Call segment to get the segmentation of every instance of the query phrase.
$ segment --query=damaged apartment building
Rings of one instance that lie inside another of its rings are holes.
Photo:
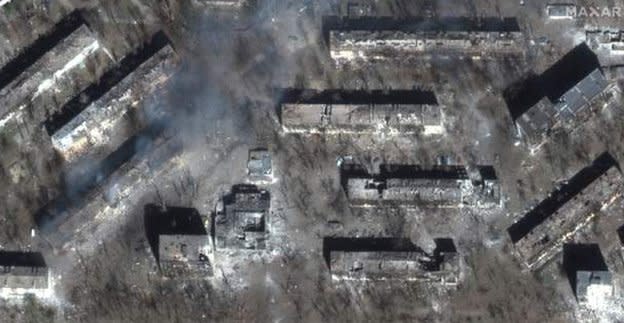
[[[425,207],[446,207],[450,208],[465,207],[480,207],[484,208],[501,206],[502,202],[500,185],[493,168],[489,166],[480,166],[470,172],[465,167],[459,166],[448,166],[422,167],[414,165],[403,165],[381,164],[377,172],[371,173],[362,165],[351,163],[341,163],[340,168],[341,185],[352,207],[400,206]]]
[[[415,17],[403,19],[384,17],[363,17],[353,18],[325,17],[323,24],[325,36],[329,44],[331,58],[338,64],[353,63],[364,63],[373,61],[395,61],[408,62],[414,59],[434,56],[439,57],[443,56],[476,59],[485,59],[506,56],[521,56],[524,51],[524,37],[515,18],[482,18],[478,19],[458,18],[448,18],[432,19]]]
[[[617,164],[609,154],[605,153],[600,156],[589,166],[580,171],[563,186],[552,193],[520,219],[507,229],[514,246],[516,254],[530,271],[538,269],[549,261],[561,251],[563,245],[573,239],[576,233],[580,232],[597,218],[609,210],[612,205],[621,199],[622,193],[622,175]]]
[[[581,121],[586,119],[601,106],[597,101],[608,88],[609,84],[602,72],[597,58],[584,42],[572,50],[547,70],[539,76],[530,76],[525,80],[511,86],[505,90],[505,98],[518,130],[533,152],[546,142],[546,137],[553,131],[558,128],[567,126],[572,127],[577,126]]]
[[[356,134],[382,132],[411,133],[418,133],[426,135],[438,135],[444,132],[444,115],[433,92],[417,90],[368,91],[360,90],[326,90],[322,91],[312,90],[287,89],[282,94],[278,113],[283,130],[288,133]]]
[[[147,204],[144,210],[144,221],[147,238],[155,258],[163,275],[171,277],[183,276],[187,277],[198,276],[211,276],[213,272],[213,252],[212,241],[207,229],[208,218],[203,219],[196,209],[191,208],[175,207]]]
[[[266,249],[266,244],[269,232],[268,225],[268,219],[270,211],[270,193],[253,185],[240,184],[233,187],[230,193],[224,196],[217,206],[215,211],[213,224],[214,228],[215,246],[219,249],[235,249],[240,250],[244,249],[257,250]]]
[[[4,298],[19,297],[25,294],[32,294],[38,296],[45,296],[50,287],[50,273],[45,261],[41,253],[37,252],[0,251],[0,297]]]
[[[162,118],[163,111],[158,111],[149,105],[154,103],[147,99],[164,86],[171,75],[176,65],[176,56],[166,37],[163,33],[157,33],[141,50],[132,55],[127,56],[119,65],[125,71],[114,71],[115,75],[128,74],[120,81],[118,75],[115,80],[111,80],[109,86],[115,84],[109,89],[102,87],[102,83],[88,95],[92,99],[101,94],[99,98],[93,101],[81,111],[83,104],[79,99],[70,103],[65,109],[70,114],[80,112],[73,117],[69,116],[59,116],[52,122],[47,125],[55,149],[63,158],[66,163],[70,164],[79,159],[88,158],[94,160],[102,159],[117,149],[126,140],[145,128],[152,121]],[[63,121],[70,118],[72,119],[60,128],[53,123]]]
[[[133,172],[133,168],[141,166],[140,162],[133,163],[133,167],[122,167],[139,152],[150,147],[166,146],[165,151],[171,151],[175,154],[175,147],[159,142],[163,129],[158,121],[164,117],[165,113],[153,98],[157,92],[165,87],[177,64],[177,57],[164,33],[156,32],[151,39],[118,62],[114,68],[106,71],[98,82],[87,87],[68,101],[58,113],[53,115],[44,122],[45,129],[50,136],[52,145],[62,159],[65,180],[73,184],[70,193],[64,192],[46,205],[34,216],[38,224],[46,223],[64,213],[74,205],[88,203],[89,194],[105,183],[107,178],[117,171]],[[122,192],[108,190],[106,198],[112,206],[123,196]],[[124,182],[132,183],[143,175],[134,171]],[[160,163],[155,161],[143,168],[151,169],[153,164]],[[161,160],[166,157],[160,156],[156,160]],[[123,174],[116,176],[124,178]]]
[[[70,192],[61,195],[37,211],[34,217],[40,231],[56,248],[63,248],[72,240],[87,239],[89,234],[84,231],[86,224],[95,230],[99,223],[98,219],[127,216],[126,205],[143,204],[143,194],[147,189],[162,186],[162,180],[168,176],[175,176],[182,179],[186,176],[183,171],[181,158],[182,146],[181,142],[172,138],[159,138],[145,148],[137,148],[145,145],[145,137],[134,137],[129,140],[117,151],[109,156],[100,163],[94,163],[93,172],[89,172],[84,178],[71,179],[75,186]]]
[[[79,11],[74,11],[59,21],[50,31],[21,50],[20,54],[5,64],[2,68],[0,84],[0,98],[3,102],[0,112],[0,130],[7,142],[4,146],[4,155],[2,159],[2,167],[10,174],[14,183],[21,180],[20,173],[26,172],[27,166],[20,157],[20,153],[34,148],[33,143],[38,140],[43,141],[49,140],[40,127],[51,115],[62,110],[63,106],[91,84],[98,82],[105,70],[113,67],[115,62],[108,52],[84,22]]]
[[[428,254],[408,239],[402,238],[324,238],[323,243],[323,252],[330,269],[332,279],[338,281],[350,280],[369,281],[395,280],[425,282],[433,282],[445,285],[454,285],[458,283],[461,270],[460,265],[460,259],[452,239],[444,238],[434,239],[436,246],[432,254]]]

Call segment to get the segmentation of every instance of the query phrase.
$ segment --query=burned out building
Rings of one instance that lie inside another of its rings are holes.
[[[539,76],[531,77],[524,81],[510,87],[505,91],[506,101],[519,131],[533,150],[539,148],[544,142],[549,133],[558,128],[567,126],[574,127],[582,120],[586,119],[595,109],[594,101],[606,90],[609,85],[600,68],[596,56],[585,44],[581,44],[568,53],[555,64]]]
[[[552,193],[513,225],[508,228],[508,232],[514,245],[518,256],[530,270],[538,269],[549,261],[560,252],[563,245],[573,239],[574,235],[586,227],[617,201],[621,199],[622,193],[622,174],[609,154],[603,154],[590,165],[579,172],[564,185]]]
[[[94,101],[81,111],[70,121],[51,135],[52,143],[55,149],[63,158],[66,163],[70,164],[76,160],[86,158],[98,160],[115,151],[124,141],[133,136],[152,122],[161,118],[164,112],[156,110],[157,105],[149,98],[165,86],[176,65],[176,55],[163,34],[159,33],[135,55],[136,59],[127,63],[135,69],[122,79],[98,99]]]
[[[452,239],[435,239],[436,247],[432,254],[427,253],[407,239],[401,238],[325,238],[323,242],[324,254],[329,266],[333,280],[365,280],[369,281],[390,280],[433,282],[449,285],[456,285],[459,279],[460,271],[460,260]]]
[[[164,206],[150,204],[145,206],[145,212],[144,219],[147,238],[162,273],[167,276],[213,275],[213,250],[210,236],[206,227],[207,219],[202,218],[196,209]]]
[[[565,244],[563,247],[563,266],[568,276],[572,288],[579,303],[596,302],[600,302],[613,295],[613,289],[612,275],[609,270],[598,244]]]
[[[41,253],[35,252],[0,251],[0,295],[4,297],[27,294],[27,293],[38,294],[49,288],[49,270]]]
[[[337,64],[360,62],[383,61],[391,60],[404,62],[419,58],[435,56],[463,57],[481,59],[512,55],[521,56],[524,49],[523,44],[523,35],[515,18],[483,18],[475,20],[466,18],[441,18],[436,20],[424,18],[415,18],[403,19],[363,17],[347,19],[343,19],[336,17],[325,17],[324,22],[324,27],[330,50],[331,57]]]
[[[268,225],[268,219],[270,211],[270,192],[261,189],[254,185],[244,185],[240,184],[233,187],[231,192],[223,197],[222,201],[218,203],[214,217],[214,231],[216,248],[225,249],[250,249],[255,250],[266,249],[266,242],[269,234]]]
[[[461,166],[447,166],[423,167],[412,165],[403,165],[383,164],[379,166],[379,172],[371,173],[362,165],[350,163],[343,163],[340,167],[341,184],[352,207],[403,206],[440,207],[489,207],[500,206],[502,201],[500,187],[493,168],[485,166],[478,167],[476,172],[471,177],[466,168]]]
[[[353,90],[326,90],[322,91],[310,90],[286,89],[282,95],[279,106],[279,115],[283,130],[290,133],[326,133],[355,134],[380,132],[419,133],[426,135],[442,134],[444,130],[444,115],[433,92],[416,90],[371,91]]]

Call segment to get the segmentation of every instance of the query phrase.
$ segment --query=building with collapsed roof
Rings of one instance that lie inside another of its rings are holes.
[[[90,104],[69,122],[52,134],[51,138],[54,148],[63,158],[66,163],[70,164],[76,160],[86,158],[98,160],[106,156],[118,148],[126,140],[148,125],[151,121],[162,118],[162,112],[154,108],[157,104],[149,99],[157,91],[163,88],[173,72],[176,62],[176,55],[170,45],[159,48],[154,48],[155,52],[148,54],[143,62],[133,71],[98,99]]]
[[[518,256],[530,270],[538,269],[549,261],[560,252],[563,245],[571,240],[575,234],[589,225],[596,218],[617,201],[621,199],[622,193],[622,174],[609,155],[603,154],[590,166],[582,170],[569,180],[567,184],[555,191],[518,221],[507,229]]]
[[[226,249],[266,249],[266,241],[268,237],[268,220],[270,209],[270,192],[260,189],[254,185],[237,185],[232,188],[232,192],[224,196],[222,200],[217,206],[214,216],[214,226],[215,244],[217,248]]]
[[[370,173],[361,165],[349,163],[341,163],[340,169],[341,184],[352,207],[362,207],[391,206],[456,207],[470,206],[475,207],[489,207],[500,206],[502,202],[500,187],[493,168],[484,166],[478,168],[471,177],[466,168],[459,166],[440,166],[427,168],[411,165],[403,165],[381,164],[378,173]]]
[[[382,131],[393,131],[403,133],[421,133],[427,135],[440,134],[444,132],[443,124],[444,116],[435,96],[432,92],[415,90],[376,91],[346,90],[327,90],[323,91],[287,89],[280,100],[279,111],[280,120],[284,131],[291,133],[335,133],[350,134],[372,133]]]
[[[0,295],[4,297],[27,294],[27,293],[38,294],[49,288],[49,278],[50,280],[49,270],[41,253],[37,252],[0,251]]]
[[[402,20],[386,18],[372,18],[340,19],[336,17],[326,17],[324,23],[332,59],[339,64],[354,62],[363,62],[391,60],[404,62],[420,57],[447,55],[456,57],[479,58],[486,58],[504,55],[522,55],[524,38],[515,19],[511,18],[500,19],[492,18],[483,18],[476,20],[465,18],[444,18],[437,20],[414,18]]]
[[[598,245],[599,244],[565,244],[563,248],[563,267],[566,272],[572,288],[579,303],[596,302],[604,301],[613,295],[613,279]]]
[[[513,85],[506,90],[506,101],[519,131],[533,150],[538,148],[544,143],[545,139],[552,130],[560,127],[577,125],[581,120],[585,120],[592,113],[595,106],[594,101],[604,93],[609,84],[600,69],[598,61],[594,53],[585,44],[581,44],[572,50],[556,63],[538,77],[534,77],[527,80],[520,85]]]
[[[213,275],[213,258],[212,254],[213,250],[210,236],[206,228],[206,222],[195,209],[189,208],[173,207],[148,204],[145,208],[144,218],[147,237],[162,274],[168,276],[191,275]]]
[[[428,254],[408,239],[382,238],[325,238],[323,242],[324,253],[330,269],[332,280],[364,280],[368,281],[391,280],[434,282],[446,285],[456,285],[459,279],[460,269],[460,259],[452,239],[435,239],[436,247],[432,254]]]

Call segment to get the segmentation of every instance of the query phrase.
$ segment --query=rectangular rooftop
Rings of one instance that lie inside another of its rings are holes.
[[[168,276],[203,274],[212,275],[212,246],[209,234],[206,228],[207,218],[203,218],[196,209],[192,208],[164,206],[152,204],[144,206],[144,221],[147,238],[162,273]]]
[[[449,207],[476,206],[489,206],[500,205],[500,187],[496,178],[488,175],[494,174],[493,170],[486,175],[473,180],[469,176],[466,168],[459,166],[439,166],[427,168],[411,165],[397,165],[385,164],[380,166],[379,174],[371,174],[361,165],[343,163],[340,167],[341,184],[352,206],[359,207],[392,206],[392,205],[409,206]],[[492,167],[481,167],[478,172],[484,173]]]
[[[342,19],[335,17],[326,17],[324,21],[324,27],[329,44],[331,57],[338,63],[396,60],[404,62],[417,58],[433,55],[447,55],[465,57],[488,57],[513,54],[519,55],[523,53],[523,36],[514,18],[497,19],[493,18],[470,19],[466,18],[440,18],[435,20],[416,17],[407,19],[373,18]]]
[[[66,163],[71,163],[79,159],[88,158],[98,160],[103,158],[118,148],[126,139],[131,137],[143,128],[151,121],[158,118],[159,111],[152,111],[151,106],[156,106],[151,98],[158,90],[163,88],[171,75],[176,64],[176,54],[170,46],[166,46],[146,61],[103,96],[91,104],[68,123],[52,135],[52,144],[64,159]]]
[[[286,132],[299,133],[371,133],[379,131],[397,131],[403,133],[443,134],[443,116],[434,94],[428,91],[411,90],[377,91],[343,90],[323,90],[325,91],[287,89],[280,100],[279,115],[283,128]]]
[[[457,283],[460,269],[459,260],[453,241],[449,239],[435,239],[436,247],[432,254],[428,254],[408,239],[400,238],[325,238],[323,242],[324,254],[329,266],[333,280],[368,280],[372,281],[383,280],[428,281],[453,285]]]

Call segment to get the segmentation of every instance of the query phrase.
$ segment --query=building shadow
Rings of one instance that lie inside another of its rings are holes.
[[[32,252],[10,251],[0,251],[0,266],[15,267],[46,267],[46,263],[43,256],[40,252]]]

